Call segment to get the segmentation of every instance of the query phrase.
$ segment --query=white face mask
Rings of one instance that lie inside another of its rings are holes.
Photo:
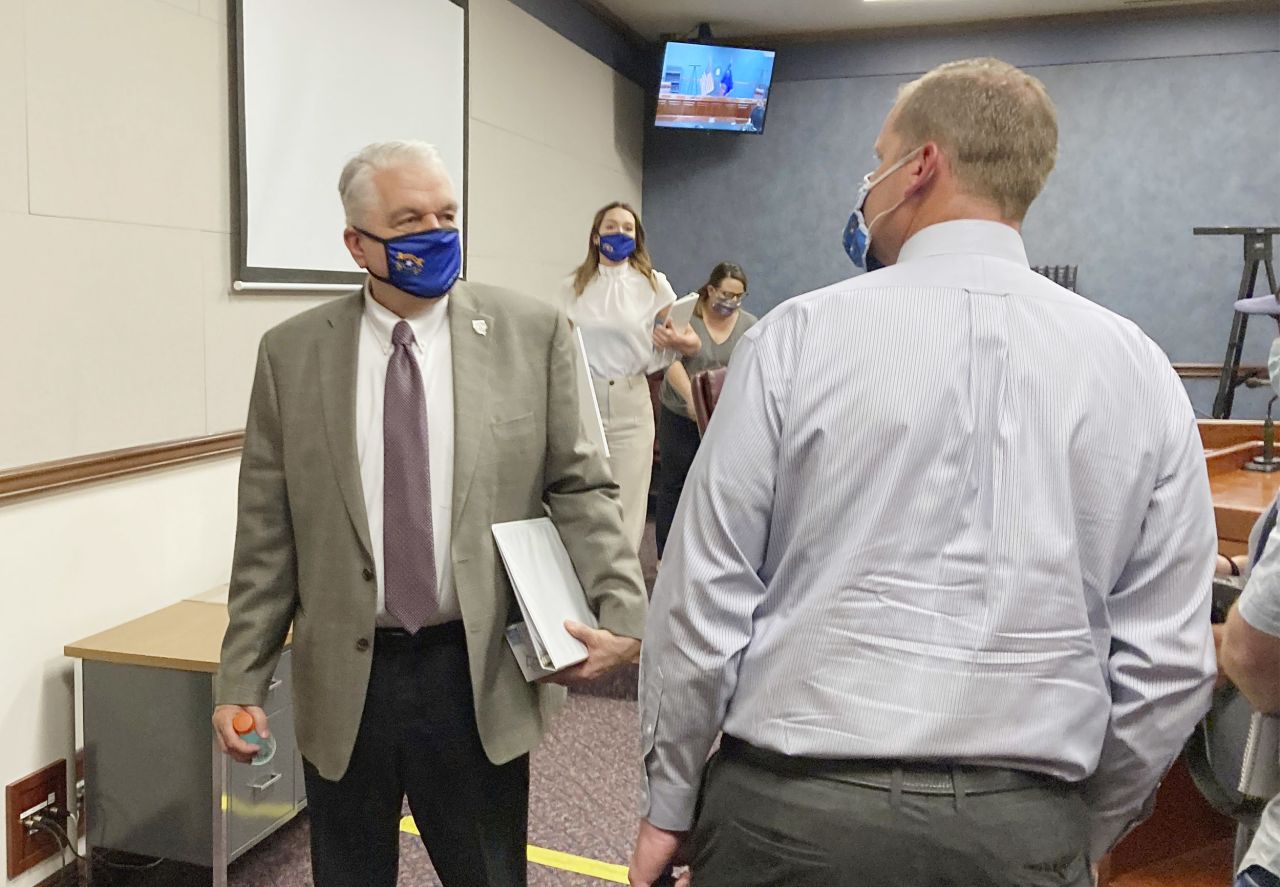
[[[1268,367],[1270,378],[1270,383],[1274,393],[1280,396],[1280,335],[1273,342],[1270,351],[1268,362]]]

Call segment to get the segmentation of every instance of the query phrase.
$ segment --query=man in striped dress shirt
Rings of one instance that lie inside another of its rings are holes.
[[[1189,400],[1165,355],[1134,324],[1030,271],[1019,226],[1056,160],[1057,114],[1040,81],[1000,61],[983,59],[946,64],[903,88],[877,140],[878,169],[866,179],[845,242],[854,262],[887,267],[785,302],[744,337],[684,492],[653,598],[642,656],[641,707],[646,796],[631,872],[632,885],[651,885],[672,861],[689,861],[695,887],[864,887],[1088,885],[1092,865],[1149,812],[1156,786],[1209,704],[1215,670],[1208,610],[1216,534],[1203,454]]]

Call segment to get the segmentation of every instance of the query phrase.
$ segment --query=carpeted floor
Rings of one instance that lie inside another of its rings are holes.
[[[639,784],[638,729],[634,702],[575,693],[545,742],[533,756],[531,768],[530,844],[614,864],[626,864],[636,825]],[[231,865],[230,887],[311,887],[308,852],[309,830],[305,812]],[[166,863],[147,871],[114,870],[95,864],[95,887],[196,887],[210,884],[209,869]],[[399,887],[437,887],[438,883],[421,842],[412,835],[402,833]],[[604,887],[606,881],[531,864],[528,879],[531,887]]]

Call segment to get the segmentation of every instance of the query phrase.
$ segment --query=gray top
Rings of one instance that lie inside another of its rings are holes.
[[[689,321],[703,343],[699,353],[679,359],[690,378],[701,371],[727,366],[732,352],[740,339],[758,320],[754,315],[739,309],[737,320],[727,339],[718,345],[712,338],[703,319],[695,315]],[[665,377],[660,392],[660,400],[664,407],[682,417],[688,417],[685,401]]]
[[[1269,635],[1280,636],[1280,539],[1274,529],[1260,558],[1257,554],[1260,543],[1260,529],[1266,518],[1265,512],[1253,529],[1250,540],[1250,555],[1258,561],[1252,565],[1247,583],[1237,605],[1239,614],[1252,627]],[[1261,816],[1256,834],[1244,858],[1239,861],[1239,871],[1258,864],[1272,873],[1280,873],[1280,795],[1268,803]]]

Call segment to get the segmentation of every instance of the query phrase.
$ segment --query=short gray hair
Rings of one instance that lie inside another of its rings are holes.
[[[437,170],[448,176],[447,170],[439,151],[429,142],[415,140],[396,140],[368,144],[346,163],[339,178],[338,187],[347,223],[354,225],[363,221],[375,198],[372,179],[375,172],[385,169],[403,165],[418,165]]]

